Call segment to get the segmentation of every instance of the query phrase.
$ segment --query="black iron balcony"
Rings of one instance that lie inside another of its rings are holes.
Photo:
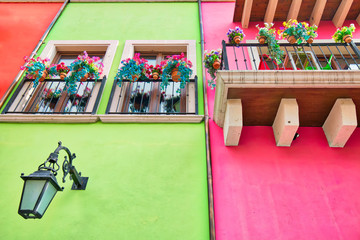
[[[115,81],[112,89],[106,113],[109,114],[176,114],[198,114],[197,85],[197,76],[189,81],[183,89],[180,89],[180,82],[174,82],[173,80],[169,80],[169,85],[163,90],[160,86],[161,80],[145,79],[140,79],[135,82],[131,82],[128,80],[124,80],[120,88]]]
[[[77,87],[75,92],[71,94],[65,90],[65,81],[58,79],[47,79],[43,82],[40,82],[36,88],[31,87],[33,86],[32,79],[24,79],[13,95],[2,113],[5,114],[11,114],[15,113],[20,114],[95,114],[97,110],[101,95],[107,78],[105,77],[96,81],[90,79],[84,82],[77,83]]]
[[[279,43],[280,47],[283,52],[283,58],[276,61],[276,59],[272,58],[267,45],[266,44],[252,43],[229,44],[224,41],[222,43],[222,63],[221,70],[310,70],[360,70],[360,52],[358,47],[360,43],[351,42],[350,44],[338,43],[318,43],[298,45],[294,45],[287,43]]]

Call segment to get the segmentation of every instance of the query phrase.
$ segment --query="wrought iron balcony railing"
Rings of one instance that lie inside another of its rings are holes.
[[[360,52],[358,47],[360,43],[356,43],[352,42],[348,44],[340,43],[319,43],[296,45],[285,43],[279,43],[280,47],[284,54],[282,59],[279,61],[271,57],[267,44],[251,43],[229,44],[224,41],[222,43],[222,63],[220,69],[225,70],[360,70]]]
[[[9,114],[13,113],[22,114],[95,114],[97,110],[101,95],[106,81],[106,76],[102,79],[94,80],[88,80],[84,82],[77,83],[77,88],[74,94],[67,93],[69,92],[65,90],[65,82],[59,79],[47,79],[43,82],[40,82],[36,88],[33,88],[32,79],[24,79],[11,98],[2,113],[5,114]]]
[[[114,82],[106,112],[108,114],[198,114],[197,85],[197,76],[189,81],[186,85],[184,89],[180,89],[180,82],[175,82],[169,79],[169,84],[163,91],[160,86],[161,80],[145,79],[134,82],[130,82],[129,80],[124,80],[120,87]]]

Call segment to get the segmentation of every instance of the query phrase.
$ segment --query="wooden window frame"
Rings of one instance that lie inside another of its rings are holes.
[[[92,52],[105,52],[103,59],[104,70],[100,78],[104,78],[104,76],[108,76],[110,71],[111,67],[116,51],[118,44],[118,40],[50,40],[47,44],[42,52],[39,57],[44,59],[45,58],[49,58],[51,63],[62,53],[70,53],[87,51]],[[11,119],[12,122],[32,122],[37,121],[34,119],[41,119],[41,122],[72,122],[72,119],[83,119],[79,122],[94,122],[96,118],[95,118],[90,114],[83,114],[75,116],[69,115],[64,115],[69,119],[65,119],[63,114],[40,114],[43,116],[37,117],[40,115],[30,114],[25,113],[23,114],[16,114],[16,116],[9,116],[13,114],[2,114],[0,117],[0,121],[7,121],[7,119]],[[89,99],[89,105],[93,105],[96,101],[97,95]],[[98,94],[103,94],[99,89],[101,86],[96,86],[97,90],[99,90]],[[16,105],[16,102],[11,103]],[[100,95],[99,102],[101,99]],[[95,113],[97,110],[95,108]]]
[[[140,52],[148,54],[153,54],[161,52],[165,53],[174,54],[183,52],[187,54],[187,58],[193,63],[193,68],[192,66],[193,74],[189,77],[194,79],[197,73],[196,56],[196,40],[126,40],[121,59],[132,58],[136,52]],[[192,114],[188,114],[180,116],[176,114],[171,114],[161,115],[149,113],[145,115],[129,114],[107,114],[100,117],[103,122],[201,122],[203,118],[203,115]],[[196,112],[195,108],[196,108],[195,103],[196,99],[195,95],[187,98],[187,104],[186,108],[190,107],[184,112]],[[112,101],[120,96],[120,93],[115,93],[112,99]],[[195,92],[195,86],[186,90],[189,92]],[[121,62],[118,67],[121,68]],[[111,109],[109,108],[112,113]]]
[[[160,84],[161,83],[154,83],[153,86],[153,90],[152,88],[150,92],[151,97],[149,101],[149,112],[160,112],[160,110],[161,104],[159,104],[161,95]],[[150,52],[136,51],[136,53],[140,53],[140,56],[145,58],[148,56],[154,56],[156,60],[155,64],[159,64],[166,59],[167,56],[176,54],[180,56],[181,52],[164,52],[154,51]],[[186,89],[181,89],[181,93],[180,106],[179,112],[185,113],[187,111],[186,106],[187,101],[186,96]],[[123,104],[122,111],[128,110],[129,106],[129,101],[125,101],[127,103]],[[133,84],[128,84],[131,89]],[[184,52],[185,56],[187,56],[187,52]]]
[[[92,52],[106,52],[103,59],[104,69],[103,74],[99,77],[103,77],[104,75],[108,76],[110,71],[111,67],[115,54],[118,44],[118,40],[50,40],[47,44],[40,56],[42,58],[49,58],[52,62],[59,54],[57,53],[70,53],[87,51]]]

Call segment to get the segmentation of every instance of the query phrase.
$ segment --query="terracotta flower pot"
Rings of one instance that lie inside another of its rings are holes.
[[[292,44],[296,43],[296,38],[292,35],[287,38],[287,39],[290,44]]]
[[[88,77],[89,79],[90,74],[88,73],[87,73],[79,80],[82,82],[87,81]]]
[[[40,79],[39,78],[39,82],[43,82],[46,78],[48,75],[48,74],[47,70],[44,70]],[[37,73],[38,75],[38,70]]]
[[[351,35],[346,35],[343,37],[343,41],[346,43],[350,43],[352,40],[352,39]]]
[[[134,109],[136,110],[140,110],[140,103],[136,102],[134,104]]]
[[[172,80],[175,82],[179,82],[180,80],[179,81],[181,74],[178,70],[178,68],[174,68],[171,73]]]
[[[86,81],[90,76],[90,75],[91,74],[87,73],[79,80],[82,82]],[[79,68],[77,71],[79,72],[82,71],[83,68]]]
[[[152,77],[154,80],[158,80],[159,78],[159,73],[158,72],[154,72],[152,75]]]
[[[265,44],[266,38],[265,36],[259,36],[258,40],[260,44]]]
[[[139,77],[139,75],[133,75],[132,77],[132,81],[137,81]]]
[[[49,106],[52,111],[54,108],[55,108],[59,98],[54,98],[50,101]]]
[[[215,69],[219,69],[220,67],[220,63],[219,59],[215,59],[213,64],[213,68]]]
[[[64,80],[67,75],[66,73],[62,72],[59,74],[61,80]]]
[[[233,39],[236,44],[239,44],[241,41],[240,36],[235,36]]]
[[[308,44],[312,44],[314,40],[313,37],[310,37],[307,41]]]

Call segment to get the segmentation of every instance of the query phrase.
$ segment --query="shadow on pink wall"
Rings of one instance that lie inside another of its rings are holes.
[[[238,147],[225,147],[223,143],[223,136],[222,129],[212,122],[210,127],[211,131],[211,145],[216,227],[217,240],[234,239],[359,239],[360,233],[360,194],[357,190],[360,180],[360,131],[357,129],[344,148],[329,148],[325,136],[321,128],[299,128],[298,132],[300,136],[293,142],[291,147],[276,147],[272,127],[244,127]]]

